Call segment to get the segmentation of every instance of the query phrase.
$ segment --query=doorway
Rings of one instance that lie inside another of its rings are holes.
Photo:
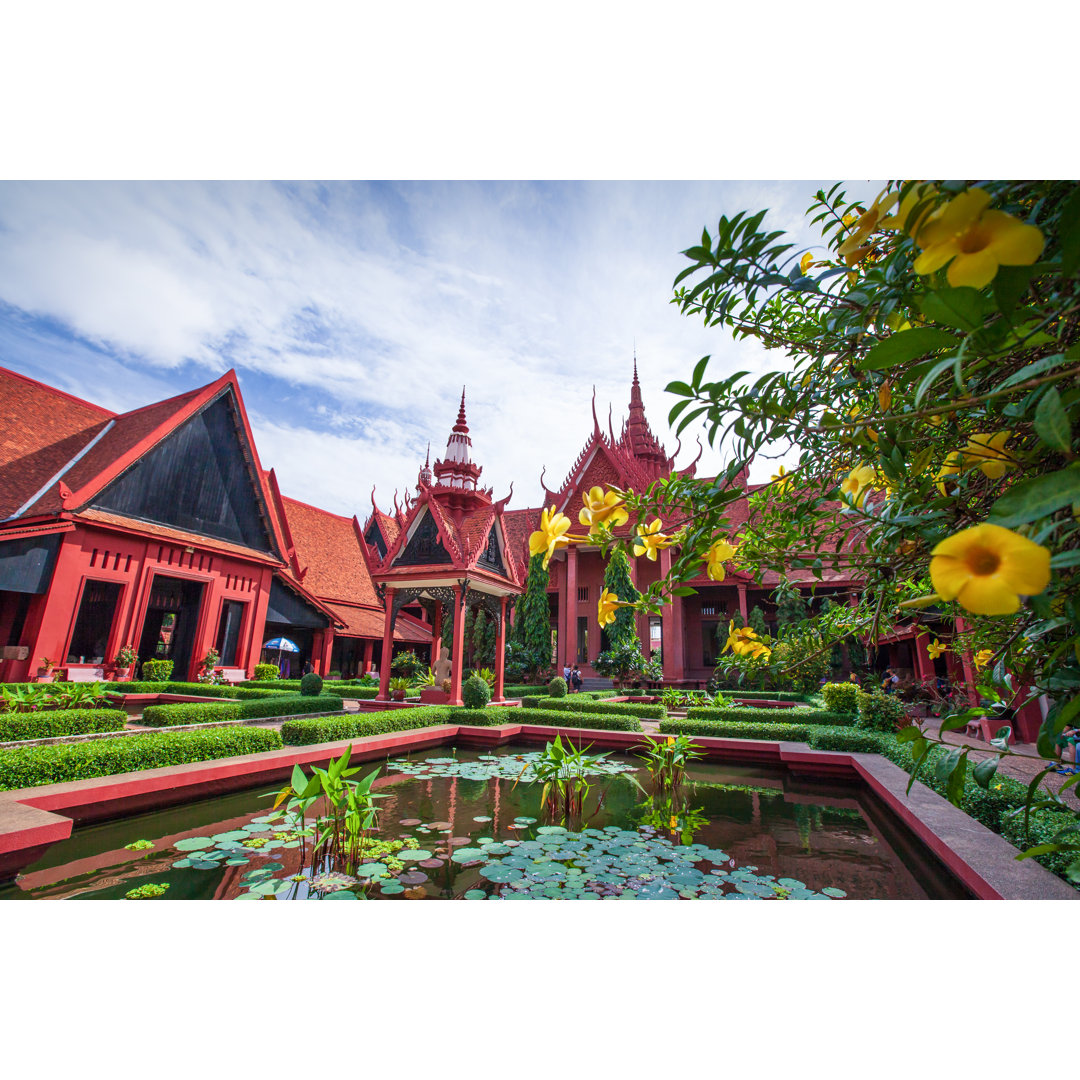
[[[195,636],[205,583],[155,575],[139,642],[139,656],[141,660],[158,659],[173,661],[172,681],[187,681],[189,673]]]

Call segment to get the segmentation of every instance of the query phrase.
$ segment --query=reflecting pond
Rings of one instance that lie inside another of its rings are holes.
[[[634,757],[611,756],[596,770],[580,821],[549,822],[542,818],[540,785],[529,781],[534,748],[511,746],[495,753],[456,749],[429,750],[384,762],[372,788],[378,795],[379,821],[353,874],[313,872],[310,866],[311,839],[301,822],[273,807],[265,787],[76,829],[70,839],[54,846],[13,884],[0,888],[0,899],[120,899],[136,890],[165,899],[505,899],[509,900],[772,899],[797,900],[962,898],[965,892],[858,786],[797,781],[781,770],[710,763],[692,764],[678,799],[650,799],[647,774]],[[361,776],[378,767],[374,761],[361,766]]]

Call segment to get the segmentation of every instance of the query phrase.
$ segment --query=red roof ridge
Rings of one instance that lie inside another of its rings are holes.
[[[0,367],[0,372],[45,390],[52,394],[63,397],[75,403],[101,413],[103,417],[112,418],[119,414],[62,390],[39,381],[12,369]]]
[[[341,521],[352,522],[354,515],[341,515],[310,504],[296,498],[282,494],[281,497],[283,501],[287,501],[310,510],[315,511],[326,516],[336,518]]]

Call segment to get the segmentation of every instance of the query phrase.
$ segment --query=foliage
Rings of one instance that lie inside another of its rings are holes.
[[[887,695],[877,692],[869,693],[858,689],[856,697],[858,712],[857,726],[868,730],[893,732],[906,721],[906,711],[902,701],[894,695]]]
[[[114,665],[119,668],[127,668],[133,665],[137,661],[138,657],[136,649],[129,645],[124,645],[118,652],[114,660]]]
[[[413,650],[407,650],[394,656],[391,662],[391,672],[406,678],[411,681],[417,674],[425,670],[427,665],[419,659]]]
[[[544,698],[530,697],[522,700],[522,708],[530,710],[536,709],[631,716],[649,719],[661,719],[667,714],[662,704],[640,704],[621,702],[609,702],[601,700],[591,700],[585,695],[574,695],[563,699],[552,697]]]
[[[140,839],[131,843],[124,845],[125,850],[139,851],[152,849],[156,846],[152,841],[144,839]]]
[[[56,661],[44,656],[39,660],[39,667],[44,670],[48,675],[57,665]]]
[[[235,704],[192,702],[147,706],[143,711],[141,721],[143,725],[153,727],[166,727],[195,724],[218,723],[241,719],[241,705]]]
[[[858,712],[858,705],[857,696],[860,691],[857,685],[850,682],[828,683],[821,687],[820,692],[827,708],[834,712],[853,713]]]
[[[540,801],[551,820],[569,820],[580,819],[590,786],[588,777],[609,754],[590,755],[586,752],[590,747],[576,748],[568,741],[565,745],[557,734],[554,742],[546,743],[540,756],[524,767],[522,774],[530,768],[535,782],[542,784]]]
[[[807,619],[811,613],[805,597],[797,587],[791,586],[784,582],[774,591],[774,599],[776,603],[776,618],[779,631],[786,626],[796,625]]]
[[[120,731],[126,726],[127,714],[120,709],[70,709],[50,712],[16,713],[6,712],[0,713],[0,742],[34,739],[54,738],[94,733]]]
[[[447,723],[452,711],[449,706],[423,706],[375,713],[353,714],[317,719],[286,720],[281,729],[281,737],[285,745],[307,745],[442,725]]]
[[[747,626],[754,631],[761,638],[767,638],[769,635],[769,628],[763,611],[760,606],[755,605],[750,611],[748,617]]]
[[[300,683],[300,694],[306,696],[318,696],[322,693],[323,687],[323,680],[316,672],[311,672],[302,676]]]
[[[308,714],[336,714],[344,711],[344,704],[341,695],[334,693],[326,693],[317,697],[298,695],[284,696],[246,702],[240,705],[240,718],[249,719]]]
[[[540,676],[551,666],[552,656],[550,614],[550,605],[547,593],[550,578],[541,555],[534,555],[530,559],[524,595],[516,608],[514,624],[514,637],[519,648],[513,654],[514,661],[520,665],[524,678]]]
[[[470,656],[470,664],[475,665],[489,665],[494,663],[497,630],[494,621],[483,609],[478,609],[473,618],[473,623],[469,639],[471,645]]]
[[[685,720],[669,718],[661,721],[660,734],[671,735],[679,734],[725,738],[758,739],[768,741],[789,741],[806,742],[813,727],[807,724],[778,723],[728,722],[687,717]]]
[[[651,672],[651,662],[646,660],[640,650],[636,636],[632,639],[625,639],[598,655],[593,666],[598,675],[611,678],[617,687],[621,687],[625,682],[638,678],[648,678],[647,672]]]
[[[125,893],[124,899],[131,900],[136,900],[153,899],[163,897],[170,886],[169,883],[156,884],[154,883],[147,883],[132,889]]]
[[[390,679],[388,683],[388,689],[391,694],[398,694],[405,695],[413,688],[412,677],[398,676]]]
[[[225,680],[224,674],[214,671],[220,660],[220,655],[216,649],[211,648],[202,659],[200,663],[200,669],[197,675],[197,679],[200,683],[223,684]]]
[[[482,711],[454,709],[450,721],[465,724],[481,723],[490,726],[510,724],[549,727],[638,732],[642,729],[639,720],[631,715],[611,715],[579,710],[551,708],[534,709],[524,712],[519,708],[491,706]],[[575,696],[572,704],[580,704]]]
[[[807,621],[785,624],[779,631],[779,637],[772,649],[771,664],[776,671],[775,680],[805,692],[818,689],[821,678],[828,673],[830,666],[830,650],[826,647],[821,633],[815,625]]]
[[[0,687],[0,717],[7,713],[26,713],[42,711],[102,708],[110,703],[115,696],[114,692],[98,682],[90,683],[12,684]]]
[[[562,698],[566,697],[568,693],[568,689],[566,681],[562,676],[554,676],[547,685],[547,693],[554,698]]]
[[[767,723],[816,724],[845,726],[855,723],[855,715],[810,708],[758,708],[744,705],[732,708],[705,707],[688,709],[687,719],[699,719],[753,723]]]
[[[495,685],[496,675],[495,671],[487,667],[482,667],[473,674],[482,679],[493,691]]]
[[[700,751],[696,750],[692,741],[684,733],[661,740],[655,740],[647,736],[647,749],[638,755],[645,763],[650,775],[654,797],[666,794],[674,795],[679,791],[688,762],[704,757]]]
[[[274,750],[281,747],[283,741],[276,731],[246,726],[202,731],[155,733],[48,746],[0,749],[0,790],[6,790],[86,779],[94,777]]]
[[[142,680],[150,682],[165,682],[171,679],[174,664],[172,660],[165,660],[149,659],[142,662],[140,674]]]
[[[253,681],[268,681],[277,679],[281,676],[276,664],[263,663],[255,664],[253,675]]]
[[[604,587],[622,602],[635,603],[641,595],[632,583],[629,558],[623,548],[614,548],[605,566]],[[624,646],[628,646],[640,653],[641,647],[636,628],[635,613],[631,607],[616,608],[613,621],[604,628],[606,645],[603,651],[608,652],[615,651]]]
[[[484,679],[477,675],[473,675],[462,685],[462,700],[466,708],[477,709],[483,709],[492,698],[492,689]]]

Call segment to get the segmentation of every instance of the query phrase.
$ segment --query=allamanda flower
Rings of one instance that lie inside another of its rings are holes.
[[[950,477],[961,475],[963,464],[963,458],[961,452],[955,451],[948,454],[944,463],[935,475],[935,482],[941,494],[945,496],[951,493],[947,488],[945,483]],[[956,489],[954,485],[953,494]]]
[[[999,479],[1009,470],[1017,467],[1016,459],[1003,447],[1013,433],[1009,430],[996,433],[973,434],[962,452],[965,465],[977,466],[989,479]]]
[[[736,547],[725,540],[719,539],[713,543],[705,559],[707,566],[707,576],[714,581],[723,581],[725,577],[725,571],[723,563],[733,558],[736,552]]]
[[[544,552],[543,566],[545,570],[548,567],[551,557],[557,549],[568,546],[572,540],[584,539],[568,535],[571,523],[568,517],[560,512],[556,512],[555,506],[542,510],[540,528],[530,534],[529,543],[530,557]]]
[[[864,500],[870,487],[874,486],[877,481],[877,474],[872,467],[864,465],[854,469],[841,484],[841,492],[850,496],[854,506],[860,507]]]
[[[992,281],[1001,265],[1031,265],[1037,261],[1045,245],[1045,238],[1039,229],[1001,211],[986,210],[992,196],[983,189],[975,188],[960,193],[928,220],[917,233],[916,242],[923,250],[914,263],[914,271],[921,275],[931,274],[948,263],[947,280],[952,287],[968,286],[981,289]]]
[[[967,610],[976,614],[991,615],[1012,614],[1020,608],[1020,596],[1037,595],[1045,590],[1050,581],[1050,553],[1048,549],[1003,527],[983,523],[958,533],[941,542],[933,549],[929,569],[934,589],[945,600],[955,599]]]
[[[932,642],[927,645],[927,651],[931,659],[938,659],[943,653],[947,651],[947,646],[941,644],[939,640],[935,638]]]
[[[785,494],[791,482],[790,476],[786,472],[785,467],[781,464],[777,474],[772,474],[771,479],[774,483],[775,489],[778,494]]]
[[[635,558],[645,554],[650,561],[656,561],[658,550],[669,547],[675,542],[675,538],[667,535],[660,531],[662,523],[658,517],[646,527],[640,525],[637,527],[638,537],[634,540],[633,551]]]
[[[811,252],[807,251],[802,257],[800,261],[800,272],[804,277],[813,264],[814,260],[814,257]]]
[[[859,216],[853,225],[852,232],[838,248],[838,254],[843,257],[849,266],[861,261],[871,249],[865,242],[870,234],[879,228],[888,211],[897,201],[899,197],[897,192],[888,193],[883,191],[878,196],[870,208]]]
[[[621,607],[632,606],[631,604],[619,600],[616,594],[611,592],[605,586],[602,590],[598,605],[598,620],[601,628],[615,621],[617,609]]]
[[[729,622],[729,635],[722,651],[726,652],[729,648],[736,654],[740,655],[757,641],[757,633],[750,627],[743,627],[736,629],[732,618]]]
[[[623,499],[613,491],[604,492],[601,487],[595,486],[582,496],[584,507],[579,513],[580,524],[589,526],[589,535],[595,535],[604,525],[612,529],[627,522],[629,518]]]
[[[984,669],[994,655],[994,651],[990,649],[983,649],[976,653],[973,658],[976,668],[980,671]]]

